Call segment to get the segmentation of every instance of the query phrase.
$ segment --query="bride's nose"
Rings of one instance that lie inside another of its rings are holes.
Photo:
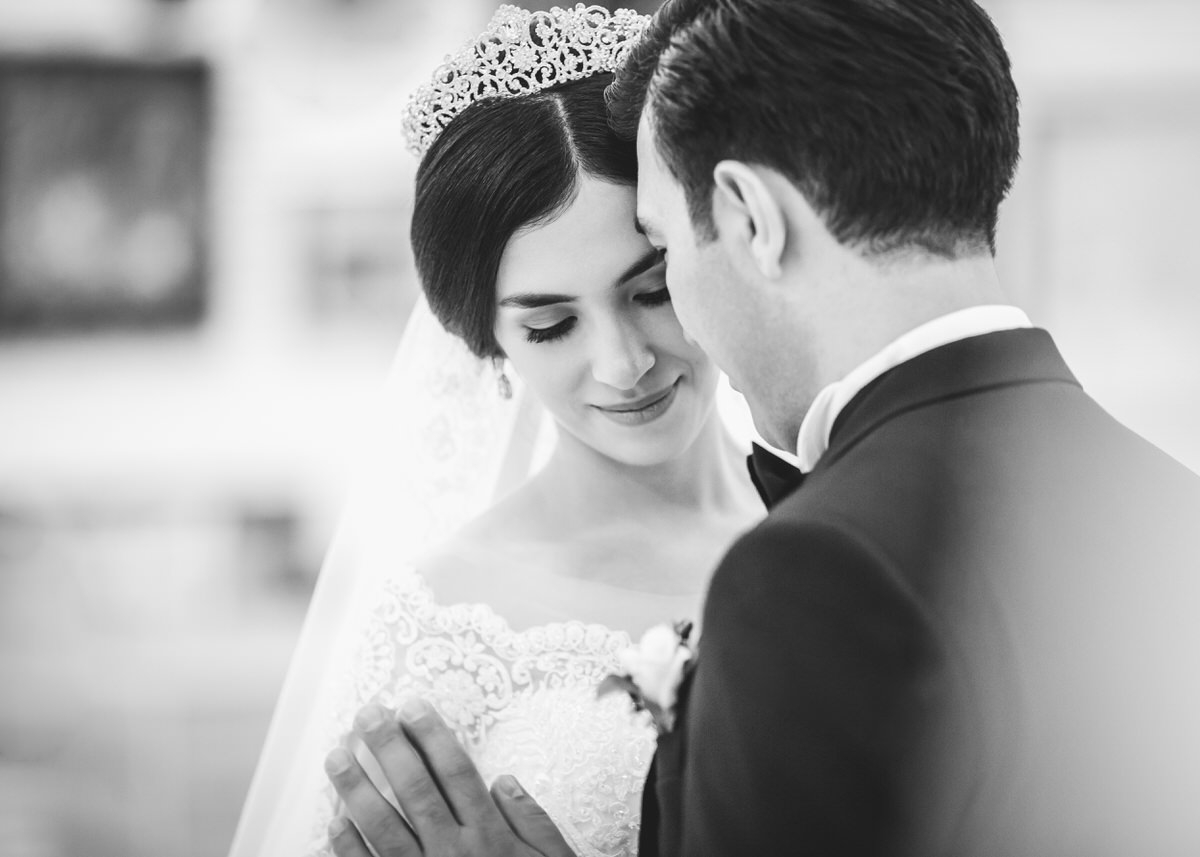
[[[647,372],[654,366],[655,356],[649,342],[642,331],[632,324],[618,323],[597,332],[592,359],[592,374],[595,379],[611,387],[622,390],[633,389]]]

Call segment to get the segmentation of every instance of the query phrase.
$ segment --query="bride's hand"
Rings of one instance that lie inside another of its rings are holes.
[[[403,812],[403,816],[383,797],[351,753],[339,747],[326,758],[326,772],[344,802],[349,819],[339,817],[330,825],[329,836],[337,857],[370,857],[368,841],[380,857],[563,857],[575,856],[545,811],[510,777],[499,777],[490,794],[471,760],[437,713],[423,701],[414,699],[403,707],[399,718],[380,706],[371,704],[358,713],[354,727],[377,761]]]

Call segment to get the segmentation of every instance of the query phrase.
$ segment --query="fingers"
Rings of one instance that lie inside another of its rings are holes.
[[[326,758],[325,768],[327,775],[345,804],[347,812],[357,825],[358,831],[351,825],[338,831],[330,830],[331,841],[340,857],[359,857],[368,853],[362,839],[369,841],[381,857],[420,854],[417,841],[405,821],[369,779],[353,755],[343,748],[336,748]]]
[[[500,823],[501,818],[481,776],[457,738],[434,709],[422,700],[413,697],[400,708],[403,728],[432,774],[459,823],[465,827],[484,828]]]
[[[347,819],[338,817],[328,826],[328,834],[331,845],[336,857],[372,857],[364,841],[356,828]]]
[[[378,763],[404,814],[411,822],[418,838],[425,843],[443,842],[457,835],[459,826],[437,784],[424,762],[400,727],[398,721],[385,708],[372,704],[362,709],[355,720],[355,731],[359,734]],[[376,844],[370,830],[361,829],[369,842]]]
[[[550,817],[520,785],[516,779],[508,774],[497,778],[491,790],[495,803],[510,829],[525,843],[545,857],[575,857],[574,853]]]
[[[546,857],[576,857],[545,811],[509,777],[502,777],[490,794],[461,744],[430,705],[416,699],[403,706],[403,724],[379,705],[366,706],[355,720],[355,731],[361,736],[394,793],[403,818],[370,781],[351,754],[337,749],[329,756],[329,773],[359,830],[339,828],[335,848],[338,857],[368,857],[368,842],[380,856],[447,852],[466,841],[488,844],[488,853],[508,853],[498,846],[504,841],[519,848],[517,839]]]

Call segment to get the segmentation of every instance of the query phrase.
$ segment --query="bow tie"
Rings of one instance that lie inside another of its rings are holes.
[[[771,453],[755,442],[752,446],[752,452],[746,459],[752,481],[768,510],[801,486],[805,478],[805,474],[781,458]]]

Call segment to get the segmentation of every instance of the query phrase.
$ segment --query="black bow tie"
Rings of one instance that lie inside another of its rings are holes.
[[[781,458],[773,454],[755,442],[752,446],[752,452],[746,459],[752,481],[768,510],[800,487],[805,478],[805,474]]]

